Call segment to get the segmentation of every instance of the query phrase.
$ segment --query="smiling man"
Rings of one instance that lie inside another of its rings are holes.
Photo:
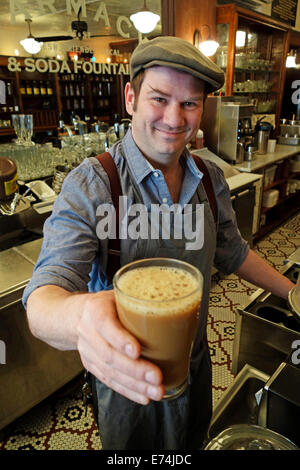
[[[69,174],[55,203],[51,217],[45,222],[43,247],[31,280],[24,293],[23,303],[27,308],[29,325],[33,334],[54,347],[63,350],[78,349],[84,367],[93,375],[94,395],[97,406],[97,418],[103,449],[130,449],[173,450],[200,449],[206,437],[212,410],[211,389],[212,385],[210,357],[206,332],[212,264],[225,273],[236,272],[247,280],[286,298],[293,284],[265,263],[249,249],[247,242],[241,238],[231,204],[230,192],[221,169],[209,162],[205,162],[206,175],[200,171],[186,148],[186,144],[194,137],[200,125],[205,95],[222,87],[224,82],[224,73],[189,42],[173,37],[160,37],[140,44],[131,56],[131,82],[125,86],[126,108],[132,119],[132,127],[121,141],[116,143],[109,151],[117,170],[123,194],[134,204],[142,204],[148,210],[154,205],[177,205],[195,210],[200,203],[204,220],[201,227],[204,242],[197,248],[186,244],[187,237],[131,237],[121,239],[121,265],[140,258],[165,257],[180,259],[197,266],[205,278],[201,308],[193,349],[187,390],[182,395],[171,401],[163,401],[162,371],[154,364],[141,357],[141,344],[121,326],[117,315],[114,295],[108,280],[107,271],[110,261],[108,257],[108,240],[97,238],[98,208],[105,204],[112,204],[112,196],[108,176],[96,158],[89,158]],[[202,180],[208,175],[216,197],[217,215],[216,221]],[[175,232],[175,216],[171,233]]]

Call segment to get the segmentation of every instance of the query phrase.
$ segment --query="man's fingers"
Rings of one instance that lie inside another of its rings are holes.
[[[138,380],[117,369],[112,369],[104,363],[98,363],[93,372],[98,379],[116,392],[121,394],[127,398],[136,402],[144,405],[148,404],[150,400],[158,401],[162,399],[164,392],[164,386],[154,386],[141,380]]]
[[[105,292],[102,292],[101,301],[101,305],[99,309],[95,309],[95,298],[90,298],[87,302],[87,312],[93,312],[94,320],[96,325],[96,329],[100,332],[103,339],[115,349],[133,359],[137,359],[140,355],[141,351],[141,347],[137,339],[126,330],[121,324],[117,316],[115,300],[113,291],[109,291]]]
[[[93,338],[93,349],[91,349],[91,338],[81,339],[79,351],[80,350],[85,352],[85,356],[90,358],[91,363],[95,363],[98,370],[97,365],[105,366],[106,373],[112,377],[114,373],[120,372],[125,376],[131,377],[135,380],[158,386],[162,383],[162,374],[160,369],[155,365],[141,358],[137,359],[132,359],[114,348],[104,340],[102,336],[96,334]]]

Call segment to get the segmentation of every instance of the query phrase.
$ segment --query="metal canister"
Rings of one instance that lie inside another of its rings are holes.
[[[256,135],[256,140],[257,154],[263,155],[262,154],[267,154],[267,149],[268,141],[270,133],[273,128],[273,127],[269,122],[263,121],[262,122],[258,122],[255,127]]]
[[[13,199],[14,195],[17,190],[17,168],[16,164],[12,159],[5,157],[0,157],[0,201],[8,201]]]

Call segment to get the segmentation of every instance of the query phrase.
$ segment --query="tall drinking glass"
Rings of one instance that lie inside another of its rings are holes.
[[[203,285],[203,277],[197,268],[183,261],[165,258],[151,258],[130,263],[120,269],[114,276],[113,283],[119,320],[126,329],[135,336],[142,346],[142,357],[156,364],[162,370],[165,389],[164,399],[170,399],[175,398],[183,393],[187,385],[191,352],[196,331],[201,302]]]
[[[12,124],[14,128],[16,134],[17,140],[16,138],[16,143],[17,145],[21,145],[23,143],[21,137],[21,124],[20,115],[16,114],[12,114]]]
[[[30,146],[35,144],[33,143],[31,139],[33,134],[33,116],[31,115],[24,115],[24,131],[25,140],[24,145]]]

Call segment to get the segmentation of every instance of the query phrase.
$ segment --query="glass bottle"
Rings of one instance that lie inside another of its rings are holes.
[[[47,91],[44,81],[41,80],[40,83],[40,94],[42,95],[46,95],[47,93]]]
[[[40,89],[38,85],[38,83],[39,82],[35,81],[33,83],[33,94],[35,95],[39,95],[40,93]]]
[[[28,95],[32,95],[32,86],[30,81],[27,81],[26,84],[26,94]]]
[[[52,95],[53,94],[53,90],[52,85],[50,80],[48,80],[46,84],[47,88],[47,93],[48,95]]]

